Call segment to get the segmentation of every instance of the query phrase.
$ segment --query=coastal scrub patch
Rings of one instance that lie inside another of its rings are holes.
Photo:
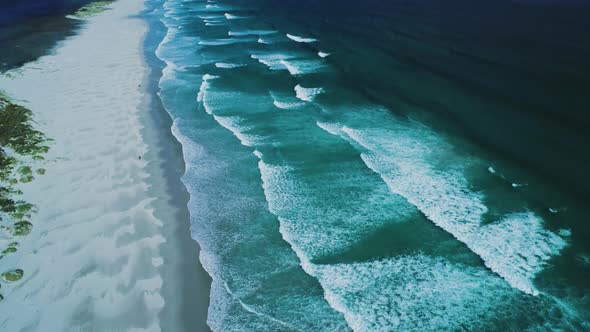
[[[19,280],[23,277],[24,273],[25,272],[21,269],[16,269],[14,270],[5,272],[0,275],[5,282],[14,282]]]
[[[4,257],[6,255],[13,253],[17,251],[18,243],[19,242],[13,242],[8,244],[7,248],[1,251],[0,258]]]
[[[96,1],[88,4],[82,7],[73,14],[65,16],[71,19],[83,20],[102,12],[108,10],[107,6],[114,2],[114,0],[103,0],[99,1]]]
[[[43,175],[46,169],[35,166],[45,159],[42,155],[49,151],[48,140],[42,132],[34,129],[33,124],[32,113],[29,109],[13,103],[4,95],[0,93],[0,222],[8,215],[17,221],[29,216],[35,207],[31,204],[20,200],[16,200],[15,197],[22,194],[20,190],[13,187],[20,182],[31,182],[34,178],[34,174]]]
[[[34,205],[17,197],[24,193],[16,187],[19,183],[25,183],[33,181],[36,175],[42,175],[46,172],[44,168],[39,167],[44,160],[43,154],[47,153],[49,149],[48,144],[51,140],[42,133],[34,128],[33,114],[30,110],[9,100],[6,96],[0,93],[0,231],[4,234],[0,234],[0,238],[9,238],[25,236],[31,232],[33,224],[29,221],[37,210]],[[20,268],[0,274],[5,283],[19,280],[24,272]],[[0,248],[0,259],[17,251],[18,242],[10,242],[6,248]],[[4,297],[0,293],[0,299]]]
[[[32,224],[29,222],[25,220],[20,220],[22,221],[19,221],[14,224],[13,233],[14,236],[21,236],[28,235],[30,232],[32,228]]]

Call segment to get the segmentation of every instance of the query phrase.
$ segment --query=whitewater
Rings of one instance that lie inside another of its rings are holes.
[[[409,331],[465,329],[472,330],[527,328],[576,330],[585,324],[579,302],[567,295],[559,296],[535,282],[571,244],[571,230],[549,224],[545,213],[512,186],[499,181],[490,164],[504,165],[468,143],[413,118],[396,113],[337,78],[340,68],[332,62],[339,52],[320,50],[321,34],[287,33],[246,8],[230,3],[216,2],[214,7],[204,1],[191,3],[173,0],[164,2],[161,18],[165,34],[156,54],[166,63],[160,83],[160,98],[174,121],[172,131],[183,147],[186,171],[182,179],[190,194],[192,235],[202,248],[200,260],[213,279],[208,324],[215,330],[257,330],[388,331],[394,329]],[[225,23],[211,26],[211,18],[226,17]],[[510,198],[510,205],[497,204],[498,197]]]

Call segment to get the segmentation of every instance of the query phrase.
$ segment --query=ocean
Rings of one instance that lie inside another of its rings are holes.
[[[181,179],[189,192],[192,236],[202,247],[200,261],[213,279],[208,323],[213,330],[325,331],[530,330],[590,331],[590,213],[585,203],[590,199],[590,181],[587,172],[590,119],[587,114],[590,60],[588,6],[574,3],[431,1],[334,1],[328,0],[266,1],[213,1],[149,0],[147,12],[158,57],[164,62],[159,95],[173,122],[172,132],[182,145],[187,170]]]

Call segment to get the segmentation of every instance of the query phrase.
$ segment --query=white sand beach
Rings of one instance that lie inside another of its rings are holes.
[[[208,304],[209,279],[198,263],[198,246],[190,237],[188,213],[186,209],[187,194],[177,177],[182,173],[182,157],[166,122],[158,122],[151,112],[163,110],[153,108],[154,96],[148,89],[148,69],[144,63],[142,41],[148,27],[138,15],[144,7],[141,0],[118,0],[111,5],[111,9],[90,18],[77,35],[60,43],[52,53],[24,66],[13,78],[0,77],[0,89],[17,102],[32,110],[39,129],[54,140],[47,156],[46,174],[27,184],[21,184],[25,199],[37,206],[39,212],[32,217],[33,231],[21,240],[18,252],[3,259],[3,269],[20,268],[26,272],[20,281],[3,285],[2,292],[5,298],[0,304],[0,331],[159,331],[206,330],[206,312]],[[178,161],[165,160],[172,154]]]

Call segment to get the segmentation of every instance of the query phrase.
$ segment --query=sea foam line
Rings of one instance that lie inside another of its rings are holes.
[[[279,62],[287,69],[291,75],[295,76],[300,75],[311,73],[316,73],[324,68],[324,64],[323,61],[315,59],[289,59],[287,60],[283,59]]]
[[[229,69],[242,67],[246,66],[246,64],[230,63],[220,62],[218,62],[214,65],[218,68]]]
[[[227,20],[243,19],[248,17],[242,16],[238,16],[233,14],[227,13],[224,14],[224,15]]]
[[[287,37],[292,40],[301,43],[312,43],[317,41],[317,39],[313,38],[307,38],[289,34],[286,34]]]
[[[243,43],[254,42],[255,40],[250,39],[228,38],[222,38],[224,39],[203,40],[199,41],[198,43],[199,45],[208,46],[216,46],[229,45],[239,43]]]
[[[258,35],[256,36],[268,35],[277,33],[277,31],[275,30],[243,30],[241,31],[228,31],[228,35],[231,36],[239,36]]]
[[[289,193],[298,185],[290,181],[288,173],[295,171],[291,166],[269,165],[262,160],[262,155],[256,154],[260,158],[259,165],[264,190],[270,211],[279,217],[281,235],[289,244],[298,257],[305,272],[318,279],[324,290],[324,297],[333,308],[343,314],[349,326],[356,331],[388,331],[397,329],[405,331],[440,330],[452,330],[460,326],[474,324],[473,330],[477,330],[481,317],[496,314],[489,309],[502,304],[497,298],[511,299],[508,301],[518,301],[520,292],[514,290],[501,280],[485,269],[470,267],[450,262],[442,258],[418,255],[392,257],[379,261],[339,264],[313,264],[307,251],[301,247],[301,234],[293,230],[297,223],[283,216],[285,205],[296,204]]]
[[[292,96],[289,96],[272,91],[268,91],[273,100],[273,105],[278,108],[286,110],[293,110],[301,107],[305,105],[305,102],[300,101],[296,98]]]
[[[211,302],[209,307],[207,324],[211,326],[222,326],[215,324],[222,321],[225,317],[219,316],[219,300],[228,305],[228,299],[217,292],[215,285],[222,284],[227,287],[221,272],[221,264],[218,259],[219,257],[209,250],[211,246],[210,241],[205,241],[200,237],[201,235],[190,235],[198,241],[202,248],[200,252],[199,259],[201,263],[207,272],[213,279],[211,291]],[[159,85],[162,89],[175,79],[178,74],[174,71],[182,67],[176,64],[172,61],[179,56],[174,52],[166,52],[166,45],[174,36],[176,29],[162,20],[164,24],[168,29],[165,37],[160,43],[155,54],[166,63]],[[175,137],[181,144],[183,152],[183,157],[187,166],[182,179],[183,184],[189,189],[190,188],[187,176],[191,165],[185,161],[197,160],[198,156],[202,152],[202,148],[193,141],[183,135],[178,125],[177,119],[174,120],[171,130]],[[203,76],[197,99],[205,104],[207,97],[206,93],[211,81],[218,77],[207,74]],[[254,313],[250,307],[239,298],[233,298],[238,301],[240,306],[246,310]],[[174,113],[165,105],[165,109],[170,115],[174,117]],[[205,109],[210,114],[212,112],[206,106]],[[268,318],[274,319],[269,315],[261,314]],[[279,320],[273,319],[277,323],[281,323]],[[194,212],[189,209],[192,216]],[[191,195],[191,201],[195,198]],[[162,95],[160,91],[160,99]],[[165,104],[164,100],[161,101]]]
[[[299,75],[303,73],[298,67],[287,61],[282,59],[278,61],[281,64],[288,70],[291,75]]]
[[[276,53],[266,54],[262,53],[260,54],[251,54],[251,59],[256,59],[259,63],[263,64],[272,70],[285,70],[286,68],[282,62],[293,57],[288,54]]]
[[[197,101],[200,102],[204,102],[205,100],[205,94],[210,85],[209,81],[218,78],[218,76],[208,75],[210,74],[206,74],[202,76],[202,81],[199,90],[197,94]],[[206,111],[210,114],[211,114],[208,110]]]
[[[320,87],[314,88],[305,88],[298,84],[294,88],[294,89],[296,93],[296,97],[303,101],[310,102],[312,102],[317,96],[323,92],[324,92],[324,89]]]
[[[367,166],[381,176],[392,192],[401,195],[425,214],[427,218],[465,244],[475,253],[482,258],[486,266],[506,280],[511,286],[528,294],[539,295],[533,282],[535,275],[545,267],[549,259],[558,254],[568,244],[565,240],[552,232],[543,228],[543,220],[532,212],[526,211],[509,214],[491,224],[482,224],[482,218],[489,210],[483,203],[483,197],[479,193],[471,191],[460,166],[444,171],[432,169],[428,158],[438,159],[437,153],[445,153],[451,149],[441,138],[424,127],[404,125],[389,129],[354,129],[335,124],[317,123],[320,127],[333,134],[339,135],[361,150],[361,157]]]

